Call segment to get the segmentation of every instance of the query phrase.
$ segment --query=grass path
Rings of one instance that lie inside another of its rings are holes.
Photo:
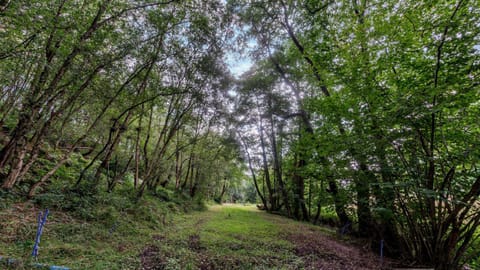
[[[140,256],[143,269],[382,269],[379,259],[374,255],[346,242],[335,239],[334,233],[324,228],[314,226],[258,211],[254,206],[224,205],[224,206],[211,206],[207,212],[197,212],[177,217],[172,221],[172,226],[168,226],[162,233],[153,236],[152,241],[145,247]]]
[[[277,215],[273,215],[257,210],[255,206],[230,205],[212,206],[206,211],[185,213],[181,212],[171,213],[166,210],[166,205],[151,200],[135,206],[134,211],[128,210],[120,215],[110,208],[97,208],[96,220],[87,222],[58,211],[52,211],[45,228],[40,246],[39,262],[49,265],[63,265],[75,269],[143,269],[147,270],[160,269],[308,269],[382,269],[378,256],[364,250],[357,245],[347,243],[348,239],[339,240],[334,231],[321,227],[295,221]],[[36,230],[36,214],[40,209],[29,203],[15,205],[0,212],[0,257],[20,259],[21,264],[7,269],[28,269],[30,255]],[[0,262],[0,270],[4,267]]]

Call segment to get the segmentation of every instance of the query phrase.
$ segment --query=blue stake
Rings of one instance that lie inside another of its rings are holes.
[[[42,212],[40,211],[39,215],[38,213],[37,224],[37,230],[36,234],[35,241],[32,253],[32,257],[36,258],[38,254],[38,245],[40,232],[41,226],[41,222]]]
[[[349,225],[350,227],[350,222],[346,222],[345,224],[341,229],[341,235],[343,235],[347,232]]]
[[[40,240],[41,235],[43,231],[43,228],[46,222],[47,217],[49,213],[49,211],[50,210],[46,209],[44,214],[41,212],[39,213],[38,220],[38,226],[35,241],[32,253],[32,257],[33,257],[36,259],[38,256],[38,251]]]
[[[118,222],[115,222],[112,227],[111,227],[109,231],[109,235],[111,236],[116,229],[118,225]]]
[[[384,244],[384,240],[382,239],[380,243],[380,251],[381,263],[383,263],[383,259],[384,253],[383,254]]]

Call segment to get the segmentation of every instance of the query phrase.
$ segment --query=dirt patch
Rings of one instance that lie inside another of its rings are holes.
[[[201,247],[200,238],[199,234],[194,234],[189,236],[188,243],[189,248],[194,251],[200,251],[205,248]]]
[[[197,267],[202,270],[214,270],[227,269],[231,270],[250,269],[259,269],[253,266],[249,267],[252,264],[235,257],[229,256],[220,256],[212,254],[204,254],[200,256],[199,265],[198,263]],[[263,269],[265,268],[260,268]]]
[[[288,234],[286,239],[294,244],[294,250],[295,254],[303,259],[305,263],[305,269],[336,269],[340,270],[349,269],[353,270],[368,269],[389,269],[388,264],[382,264],[379,258],[370,252],[364,251],[358,247],[348,245],[330,237],[319,233],[313,230],[304,229],[306,230],[297,230],[297,232]]]
[[[140,255],[141,261],[142,270],[158,270],[165,269],[166,263],[166,261],[164,257],[160,256],[160,251],[159,247],[152,245],[150,245],[145,247]]]
[[[212,270],[216,269],[214,263],[209,255],[202,253],[198,254],[197,255],[197,265],[198,269],[203,270]]]
[[[163,235],[154,235],[153,234],[152,239],[156,241],[161,241],[161,242],[166,240],[166,237]]]

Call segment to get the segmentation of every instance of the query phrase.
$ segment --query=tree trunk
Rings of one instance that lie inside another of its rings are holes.
[[[260,139],[262,154],[263,167],[265,180],[269,197],[268,195],[268,200],[270,203],[270,207],[268,208],[272,211],[277,211],[276,202],[276,196],[275,191],[272,187],[269,170],[267,158],[266,156],[265,143],[264,137],[262,120],[260,118],[260,130],[259,128],[260,135]]]
[[[336,182],[333,178],[333,176],[327,176],[328,186],[328,190],[327,190],[332,196],[334,200],[335,210],[340,222],[340,226],[351,226],[352,223],[345,210],[345,202],[341,196],[340,195],[338,190],[338,186]]]
[[[113,192],[114,189],[116,185],[125,175],[128,172],[130,164],[134,157],[133,154],[129,159],[125,167],[122,171],[118,173],[117,170],[117,160],[116,163],[115,168],[115,172],[114,176],[111,181],[108,181],[107,190],[109,192]]]
[[[357,193],[357,205],[358,227],[359,235],[364,237],[372,235],[372,220],[370,206],[370,174],[365,164],[361,162],[360,167],[360,171],[356,178],[355,185]]]
[[[296,219],[300,220],[309,221],[310,219],[306,205],[304,195],[305,186],[304,185],[304,178],[301,174],[301,170],[305,167],[306,163],[303,158],[299,158],[296,162],[295,171],[293,177],[293,182],[295,187],[294,202],[294,215]]]
[[[133,114],[133,112],[129,111],[123,122],[118,126],[116,121],[111,128],[112,132],[116,132],[114,139],[110,142],[106,142],[110,144],[109,145],[100,165],[97,169],[94,178],[97,184],[98,184],[102,170],[103,169],[108,168],[111,158],[116,149],[116,148],[120,142],[122,136],[126,131],[128,127],[130,118]]]
[[[260,189],[258,185],[258,183],[253,166],[252,161],[252,160],[248,151],[247,145],[246,144],[241,136],[239,136],[240,140],[244,147],[246,155],[247,155],[248,166],[251,173],[257,193],[259,196],[263,204],[265,210],[269,210],[267,203],[267,202]]]
[[[190,197],[193,198],[195,196],[198,189],[200,174],[200,168],[197,167],[196,170],[195,176],[191,181],[190,193]]]
[[[15,153],[20,153],[23,151],[18,148],[23,148],[27,141],[26,135],[31,126],[31,115],[25,115],[31,112],[23,112],[20,116],[17,125],[11,135],[9,140],[0,151],[0,169],[4,168],[10,160],[14,158]]]
[[[221,192],[219,196],[217,197],[218,203],[222,204],[221,203],[223,202],[223,198],[226,191],[226,179],[224,179],[224,183],[223,183]]]
[[[283,181],[282,174],[282,167],[281,163],[279,159],[279,154],[277,148],[276,134],[275,134],[273,114],[270,114],[271,141],[274,167],[274,174],[278,183],[279,187],[282,196],[283,202],[283,206],[284,204],[287,214],[287,216],[291,217],[291,209],[290,202],[289,200],[287,191]],[[271,109],[271,99],[269,99],[269,109]]]
[[[27,151],[24,146],[14,158],[12,163],[12,167],[7,177],[4,181],[1,187],[4,189],[12,189],[16,182],[22,170],[24,162],[24,159]]]

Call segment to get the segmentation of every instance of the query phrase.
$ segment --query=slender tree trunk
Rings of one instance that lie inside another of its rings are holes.
[[[3,190],[4,189],[12,189],[16,182],[22,170],[24,162],[24,159],[27,151],[24,146],[15,157],[12,163],[12,167],[7,177],[4,181],[2,185]]]
[[[349,217],[346,212],[345,201],[339,193],[338,186],[333,176],[334,175],[328,175],[327,178],[328,185],[328,189],[327,192],[329,192],[332,196],[334,200],[335,210],[340,222],[340,226],[351,226],[352,223]]]
[[[198,187],[200,179],[200,169],[197,165],[195,176],[191,181],[190,193],[190,197],[193,198],[195,196],[198,189]]]
[[[186,173],[185,178],[181,187],[182,190],[185,189],[188,183],[189,175],[190,177],[190,172],[193,166],[192,167],[193,159],[193,150],[192,150],[189,157],[187,165],[187,169]]]
[[[175,154],[175,189],[179,189],[181,181],[181,178],[183,166],[182,156],[179,150]]]
[[[253,167],[252,160],[251,158],[246,144],[241,136],[239,136],[240,140],[244,147],[245,152],[247,157],[248,165],[250,172],[251,172],[254,183],[257,193],[259,196],[263,204],[264,209],[268,211],[269,210],[267,202],[259,187],[255,172],[254,168]]]
[[[360,166],[360,170],[359,174],[356,178],[355,184],[357,193],[357,211],[359,227],[359,235],[364,236],[372,236],[372,220],[370,208],[370,179],[371,175],[366,167],[366,166],[363,162]]]
[[[223,198],[226,191],[226,177],[223,182],[222,189],[220,195],[216,198],[218,198],[218,202],[221,204],[223,202]]]
[[[268,194],[269,194],[268,199],[270,205],[269,209],[272,211],[276,211],[277,209],[275,202],[276,202],[276,196],[275,191],[272,187],[270,176],[270,174],[268,164],[265,147],[265,142],[264,137],[262,120],[260,118],[260,130],[259,128],[260,135],[260,139],[262,154],[263,167],[265,180],[267,188]]]
[[[274,158],[274,173],[276,174],[276,178],[278,182],[280,191],[282,195],[283,199],[283,205],[284,205],[287,212],[287,216],[291,216],[291,207],[290,202],[286,188],[283,180],[281,166],[278,155],[279,156],[276,145],[275,134],[273,130],[272,131],[272,150]]]
[[[136,129],[135,151],[135,158],[134,163],[135,161],[134,181],[134,188],[137,189],[139,183],[140,155],[140,136],[142,127],[143,115],[143,114],[145,107],[143,103],[141,107],[141,112],[138,126]]]
[[[319,220],[320,220],[321,212],[321,208],[322,206],[320,198],[317,203],[317,209],[313,222],[314,225],[318,224]]]
[[[273,116],[273,114],[270,114],[270,129],[272,149],[274,169],[274,174],[278,184],[282,196],[283,202],[283,206],[284,204],[287,214],[287,216],[291,216],[291,209],[290,202],[288,197],[288,193],[284,184],[282,174],[282,165],[279,158],[279,153],[277,147],[276,135],[274,125],[275,127]],[[271,99],[269,99],[268,102],[270,111],[272,108]]]
[[[295,165],[295,169],[293,177],[293,182],[295,187],[294,202],[294,215],[296,219],[300,220],[309,221],[310,219],[308,214],[308,210],[306,206],[304,194],[305,190],[304,178],[301,174],[301,170],[305,167],[306,163],[304,159],[296,157]]]
[[[130,111],[129,111],[123,122],[119,126],[115,124],[110,128],[115,132],[114,139],[110,142],[106,142],[110,144],[109,145],[100,165],[99,166],[96,171],[94,178],[97,184],[98,184],[102,170],[103,169],[108,167],[112,156],[121,140],[123,134],[126,132],[129,125],[129,121],[134,112]]]
[[[16,153],[20,153],[22,152],[21,148],[23,148],[27,141],[26,135],[31,125],[31,119],[30,112],[24,112],[20,114],[17,126],[15,128],[10,137],[10,139],[3,147],[0,151],[0,169],[3,169]],[[17,158],[18,163],[19,158]],[[22,160],[23,163],[23,157]]]
[[[117,170],[118,170],[117,165],[118,167],[117,162],[119,161],[116,161],[115,172],[114,176],[111,181],[108,182],[107,189],[108,192],[113,192],[114,189],[117,184],[125,175],[128,171],[130,167],[130,164],[134,157],[133,155],[132,155],[127,162],[126,166],[125,167],[122,171],[118,173]]]

